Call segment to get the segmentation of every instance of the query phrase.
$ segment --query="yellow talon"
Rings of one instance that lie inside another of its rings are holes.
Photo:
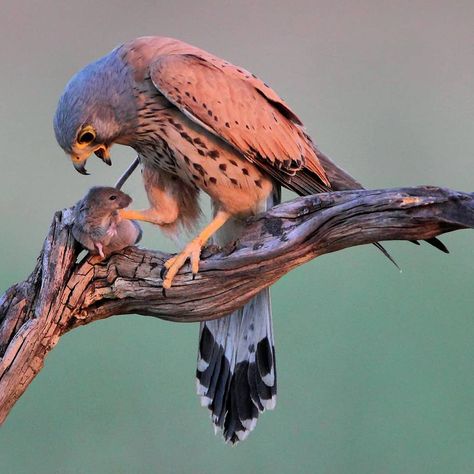
[[[226,211],[219,210],[211,223],[192,241],[185,247],[183,251],[167,260],[164,264],[164,268],[168,271],[167,272],[162,285],[164,289],[169,289],[172,285],[173,279],[189,258],[191,263],[191,267],[193,275],[197,274],[199,270],[200,254],[203,246],[214,232],[215,232],[229,219],[229,215]]]
[[[190,259],[192,272],[194,275],[198,273],[199,269],[200,254],[203,244],[199,238],[189,243],[182,252],[167,260],[164,265],[167,270],[166,276],[163,282],[163,288],[168,289],[171,287],[174,278],[179,271],[184,265],[188,259]]]
[[[168,270],[173,264],[176,260],[178,255],[175,256],[170,258],[164,263],[164,267]]]

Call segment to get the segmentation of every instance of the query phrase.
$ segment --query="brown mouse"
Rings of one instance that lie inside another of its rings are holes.
[[[73,237],[93,254],[97,254],[104,258],[128,246],[134,245],[141,239],[142,231],[138,223],[134,221],[120,218],[118,210],[126,207],[132,202],[132,198],[124,192],[112,187],[93,187],[88,192],[74,207],[74,223],[72,229]]]

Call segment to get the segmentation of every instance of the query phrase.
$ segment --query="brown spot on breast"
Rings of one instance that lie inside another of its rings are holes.
[[[227,170],[227,165],[223,163],[224,164],[220,164],[219,167],[220,170],[225,171]]]
[[[205,156],[205,152],[202,150],[201,149],[197,149],[197,150],[199,154],[199,155],[204,156]]]
[[[237,167],[238,165],[238,163],[234,160],[232,159],[228,161],[232,164],[232,165]]]
[[[193,139],[194,143],[202,147],[203,148],[207,148],[206,144],[202,141],[200,137],[197,137]]]
[[[182,138],[183,138],[187,141],[191,143],[193,142],[192,138],[185,132],[181,132],[180,134]]]
[[[249,175],[249,171],[245,168],[242,168],[242,173],[247,176]]]
[[[219,157],[220,155],[218,150],[211,150],[208,152],[208,156],[213,159],[215,159]]]
[[[201,165],[197,163],[193,163],[193,166],[196,171],[198,171],[201,176],[203,176],[207,174],[207,173]]]
[[[261,179],[258,179],[254,181],[256,186],[260,188],[262,188],[262,183]]]
[[[208,111],[208,115],[211,116],[213,115],[212,110],[209,109]]]
[[[230,128],[230,126],[229,122],[225,122],[225,126],[228,128]]]
[[[211,183],[215,184],[217,183],[217,179],[214,177],[210,177],[209,179]]]
[[[238,183],[239,182],[235,179],[234,178],[230,178],[230,180],[233,185],[237,185]]]

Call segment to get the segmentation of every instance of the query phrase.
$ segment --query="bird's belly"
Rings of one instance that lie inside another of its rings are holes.
[[[206,154],[193,153],[177,155],[178,159],[182,161],[178,168],[200,189],[210,196],[212,200],[222,208],[234,215],[246,215],[253,214],[259,211],[272,190],[272,181],[267,175],[263,173],[253,164],[229,147],[208,150]]]
[[[261,211],[265,202],[272,191],[273,185],[271,179],[262,175],[254,179],[250,177],[243,178],[239,177],[235,178],[231,172],[225,177],[213,184],[208,184],[201,188],[216,202],[224,209],[234,215],[244,216],[254,214]]]
[[[273,185],[271,178],[232,147],[216,137],[206,132],[181,115],[170,118],[166,130],[166,137],[162,137],[166,143],[166,150],[163,150],[167,156],[157,157],[152,160],[155,167],[162,167],[165,171],[170,172],[189,185],[193,185],[208,194],[217,205],[234,215],[249,215],[260,211],[263,204],[272,191]],[[172,167],[169,161],[172,155]]]

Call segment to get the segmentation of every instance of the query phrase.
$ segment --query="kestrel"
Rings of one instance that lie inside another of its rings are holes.
[[[131,146],[138,154],[150,208],[139,211],[123,209],[119,212],[123,218],[147,221],[159,226],[168,233],[192,228],[200,214],[198,195],[201,190],[210,195],[214,210],[213,220],[179,254],[167,261],[163,287],[169,289],[178,271],[189,258],[193,273],[198,273],[200,249],[212,236],[220,245],[238,237],[247,216],[266,210],[280,201],[280,185],[303,195],[335,190],[362,188],[359,183],[335,165],[316,148],[298,117],[272,89],[253,74],[213,55],[176,39],[160,37],[142,37],[123,44],[104,57],[84,68],[71,79],[60,99],[54,120],[55,133],[59,145],[69,154],[76,169],[85,175],[85,161],[93,153],[110,165],[110,146],[115,143]],[[276,374],[269,291],[263,290],[241,309],[224,318],[201,323],[197,373],[197,385],[202,404],[209,408],[216,430],[222,432],[226,441],[233,443],[244,439],[255,426],[259,413],[276,405]]]

